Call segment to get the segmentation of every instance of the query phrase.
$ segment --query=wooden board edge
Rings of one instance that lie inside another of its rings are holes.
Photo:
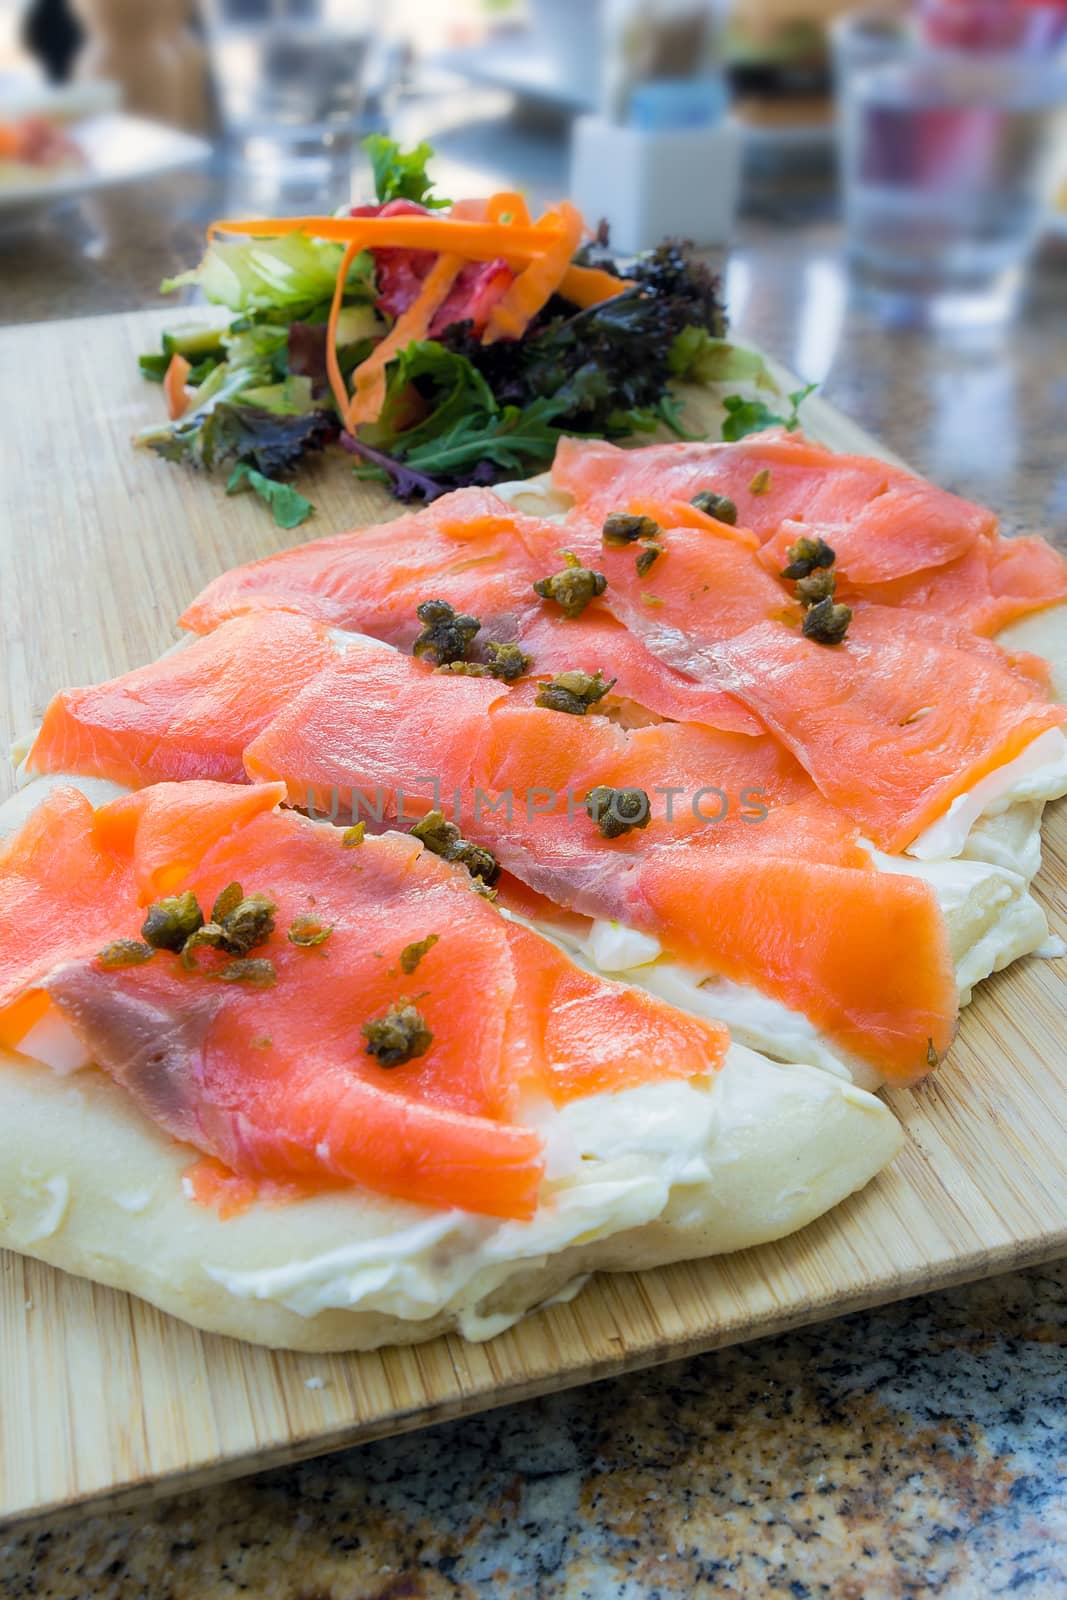
[[[122,1511],[342,1451],[599,1382],[800,1329],[1067,1257],[1067,1222],[1062,1230],[1030,1245],[1007,1244],[990,1251],[977,1251],[946,1264],[934,1262],[910,1277],[890,1276],[840,1300],[828,1296],[785,1314],[768,1313],[710,1336],[697,1334],[687,1339],[645,1346],[616,1360],[601,1361],[590,1369],[543,1376],[465,1395],[436,1405],[418,1406],[371,1422],[344,1424],[298,1440],[222,1457],[173,1472],[140,1478],[118,1490],[75,1495],[44,1505],[0,1509],[0,1534],[44,1529],[69,1517],[73,1510],[89,1515]]]

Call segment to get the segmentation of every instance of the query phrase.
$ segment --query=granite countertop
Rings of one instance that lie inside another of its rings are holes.
[[[1017,1274],[526,1404],[126,1513],[86,1517],[0,1543],[0,1592],[8,1600],[224,1600],[243,1594],[266,1600],[707,1600],[782,1596],[792,1600],[988,1600],[999,1595],[1058,1600],[1067,1592],[1067,1387],[1067,1263]]]
[[[836,1600],[982,1600],[1004,1593],[1039,1600],[1067,1595],[1067,1263],[1017,1274],[565,1394],[130,1512],[72,1518],[42,1531],[0,1537],[0,1595],[15,1600],[212,1600],[244,1593],[270,1600],[708,1600],[720,1596],[832,1597]],[[1067,533],[1067,466],[1061,425],[1067,410],[1067,274],[1064,255],[1044,256],[1019,325],[963,339],[881,324],[848,284],[834,221],[746,217],[728,269],[729,302],[737,331],[761,343],[924,472],[997,508],[1009,527]],[[202,222],[220,206],[219,176],[207,171],[100,198],[65,221],[63,250],[55,223],[0,239],[1,315],[15,322],[156,304],[159,278],[196,258]]]

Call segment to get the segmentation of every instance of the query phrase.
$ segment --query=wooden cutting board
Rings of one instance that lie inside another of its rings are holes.
[[[1067,1067],[1062,966],[1030,959],[981,986],[947,1066],[922,1088],[888,1097],[910,1136],[900,1159],[861,1195],[781,1244],[635,1276],[600,1277],[570,1304],[553,1307],[486,1345],[453,1338],[368,1355],[316,1357],[271,1352],[199,1333],[135,1299],[0,1252],[0,1520],[40,1516],[80,1502],[118,1503],[253,1470],[1067,1253]],[[378,518],[389,508],[382,492],[357,484],[341,460],[322,462],[308,480],[319,514],[297,534],[284,534],[249,495],[227,500],[217,485],[130,449],[129,435],[162,414],[162,393],[138,377],[135,356],[155,343],[158,313],[17,328],[0,334],[0,408],[5,432],[0,480],[0,739],[31,728],[56,687],[104,678],[154,657],[177,636],[172,619],[215,573],[293,542]],[[1060,931],[1067,922],[1067,816],[1064,808],[1046,824],[1046,866],[1036,889]],[[834,446],[887,453],[818,398],[808,401],[805,426]],[[0,794],[10,787],[11,773],[0,763]]]

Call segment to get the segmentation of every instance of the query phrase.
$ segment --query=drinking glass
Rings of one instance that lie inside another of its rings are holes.
[[[1054,182],[1059,109],[1067,102],[1067,71],[1057,57],[1004,46],[1001,39],[976,49],[932,44],[914,26],[886,14],[864,13],[845,19],[835,33],[841,164],[848,253],[862,282],[903,310],[944,325],[1002,321],[1016,305],[1026,262],[1036,242]]]
[[[360,120],[366,62],[372,40],[370,0],[204,0],[204,14],[224,133],[246,156],[280,165],[318,160],[328,162],[351,155]]]

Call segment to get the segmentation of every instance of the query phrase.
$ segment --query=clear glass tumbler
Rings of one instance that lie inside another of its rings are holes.
[[[362,109],[365,71],[373,35],[370,0],[205,0],[204,15],[224,134],[243,155],[279,166],[318,160],[326,164],[351,155]]]
[[[930,43],[913,25],[869,12],[846,19],[835,35],[841,162],[848,253],[862,282],[905,313],[940,325],[1002,321],[1014,308],[1055,180],[1058,115],[1067,100],[1067,71],[1055,55],[1040,58],[1020,48],[959,48]]]

